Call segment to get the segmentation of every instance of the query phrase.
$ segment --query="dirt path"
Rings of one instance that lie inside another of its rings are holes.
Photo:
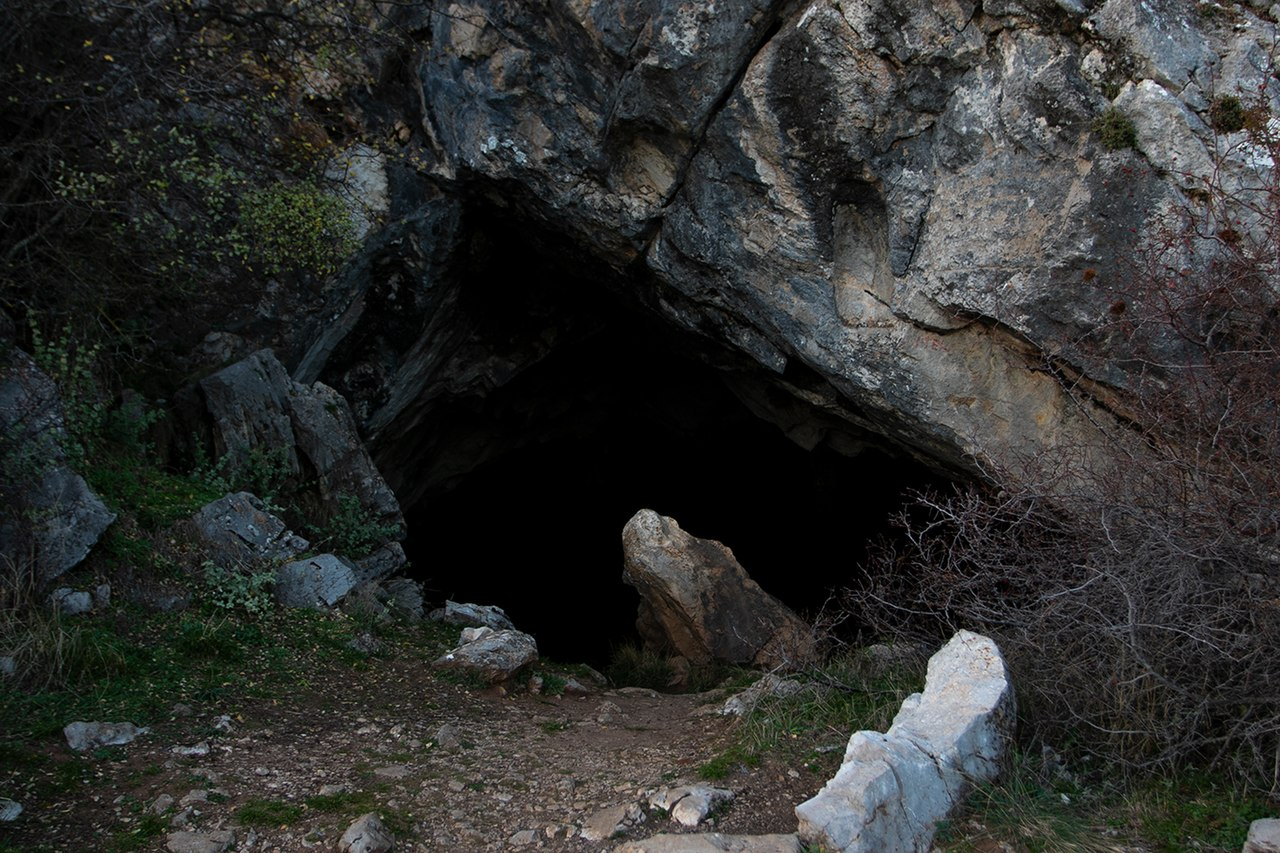
[[[709,697],[667,695],[636,689],[561,698],[470,692],[433,674],[418,655],[390,653],[370,659],[364,669],[317,673],[307,688],[290,696],[247,700],[236,707],[198,707],[172,717],[132,744],[77,757],[62,744],[49,743],[44,784],[29,788],[23,820],[0,832],[0,843],[22,851],[163,850],[171,829],[235,830],[240,851],[330,850],[356,815],[377,810],[396,834],[398,851],[609,850],[616,841],[590,842],[580,836],[584,823],[601,809],[636,802],[653,789],[698,781],[698,768],[733,742],[732,718],[694,713]],[[735,791],[735,801],[703,829],[734,833],[795,831],[794,805],[820,788],[826,773],[767,762],[754,769],[739,765],[717,784]],[[627,835],[628,839],[681,829],[659,812],[652,812]],[[22,792],[22,770],[4,773],[6,789]],[[181,755],[173,749],[203,745],[207,755]],[[167,795],[174,803],[155,817],[156,800]],[[60,794],[57,779],[72,780],[80,779]]]

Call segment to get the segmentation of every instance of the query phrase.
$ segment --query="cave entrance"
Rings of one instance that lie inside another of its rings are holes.
[[[815,411],[812,431],[796,421],[796,397],[770,389],[777,378],[745,359],[671,326],[626,296],[627,288],[603,285],[599,273],[538,246],[497,252],[486,242],[473,249],[459,300],[474,322],[478,353],[529,351],[528,341],[554,341],[495,387],[436,400],[412,430],[422,470],[387,472],[406,508],[407,554],[431,601],[455,600],[502,606],[518,628],[535,636],[544,657],[603,666],[617,645],[638,639],[634,626],[639,596],[622,582],[621,528],[642,507],[673,517],[691,535],[723,541],[760,586],[804,615],[821,609],[830,589],[849,584],[872,538],[892,532],[888,519],[902,507],[906,491],[942,482],[935,473],[885,442],[881,448],[866,445],[867,436],[831,435],[832,420]],[[788,435],[766,417],[770,394],[786,396]]]

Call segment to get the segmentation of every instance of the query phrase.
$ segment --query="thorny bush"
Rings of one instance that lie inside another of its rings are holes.
[[[905,541],[883,547],[869,565],[859,594],[864,619],[890,632],[963,626],[985,631],[998,640],[1010,660],[1030,733],[1124,767],[1149,771],[1193,762],[1236,771],[1236,779],[1272,791],[1280,787],[1280,481],[1280,180],[1280,143],[1274,125],[1254,111],[1244,132],[1220,138],[1220,167],[1185,206],[1146,237],[1126,268],[1102,272],[1095,284],[1101,318],[1095,333],[1078,342],[1084,376],[1110,378],[1113,388],[1063,378],[1069,393],[1106,401],[1105,445],[1005,461],[987,471],[989,486],[923,496],[901,518]]]

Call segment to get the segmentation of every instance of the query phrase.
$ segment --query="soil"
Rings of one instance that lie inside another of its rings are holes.
[[[635,688],[561,697],[468,690],[435,674],[418,654],[392,646],[357,671],[339,667],[314,673],[307,686],[290,695],[240,701],[235,707],[182,707],[131,744],[77,756],[62,741],[43,744],[47,759],[30,767],[0,769],[0,791],[25,806],[20,820],[0,827],[0,849],[66,851],[165,850],[169,831],[233,829],[241,851],[334,850],[341,835],[358,815],[376,810],[395,834],[397,851],[596,851],[662,832],[688,832],[655,809],[621,838],[593,843],[580,836],[584,822],[604,808],[640,802],[656,789],[700,782],[698,769],[734,743],[736,719],[704,711],[726,694],[672,695]],[[738,764],[714,784],[734,792],[732,802],[697,830],[737,834],[795,832],[794,806],[814,794],[834,769],[846,734],[832,733],[825,743],[799,741],[776,750],[756,768]],[[208,744],[207,755],[181,755],[174,749]],[[161,796],[173,797],[173,805],[155,814]]]

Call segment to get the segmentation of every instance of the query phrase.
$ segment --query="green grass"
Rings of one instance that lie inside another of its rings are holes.
[[[1204,851],[1238,851],[1246,837],[1249,825],[1253,820],[1280,817],[1280,808],[1275,804],[1269,805],[1260,794],[1243,792],[1229,786],[1222,780],[1205,773],[1185,772],[1176,777],[1149,780],[1135,787],[1126,799],[1144,838],[1155,844],[1157,850],[1173,852],[1188,849],[1193,845]]]
[[[307,798],[305,803],[308,808],[322,813],[348,815],[353,817],[374,810],[376,803],[373,794],[365,791],[358,792],[341,792],[325,795],[317,795]]]
[[[1135,845],[1162,853],[1196,850],[1205,853],[1235,853],[1241,848],[1251,821],[1280,814],[1260,795],[1240,792],[1216,777],[1186,768],[1174,777],[1134,778],[1121,767],[1091,774],[1088,782],[1052,772],[1022,753],[1016,753],[1002,777],[973,791],[962,813],[939,829],[938,844],[948,853],[974,853],[992,849],[992,844],[1011,844],[1030,853],[1104,853],[1134,849]]]
[[[635,644],[624,644],[614,649],[605,673],[615,685],[648,688],[658,690],[667,689],[675,673],[671,665],[664,656]]]
[[[741,767],[754,768],[759,766],[762,760],[760,753],[749,751],[744,745],[736,744],[700,766],[697,771],[700,778],[709,781],[720,781],[726,779]]]
[[[230,695],[259,696],[275,694],[283,686],[304,686],[319,661],[342,660],[352,633],[351,623],[312,611],[279,612],[264,621],[197,610],[179,614],[149,613],[128,609],[111,622],[99,617],[83,619],[75,628],[88,650],[81,653],[87,663],[72,667],[61,683],[32,690],[0,690],[0,728],[8,739],[56,737],[67,722],[78,719],[128,720],[143,726],[165,718],[175,702],[200,703],[218,700]]]
[[[277,827],[289,825],[297,820],[302,814],[304,810],[302,806],[281,801],[256,798],[248,801],[236,809],[233,814],[234,819],[243,826],[262,827]]]

